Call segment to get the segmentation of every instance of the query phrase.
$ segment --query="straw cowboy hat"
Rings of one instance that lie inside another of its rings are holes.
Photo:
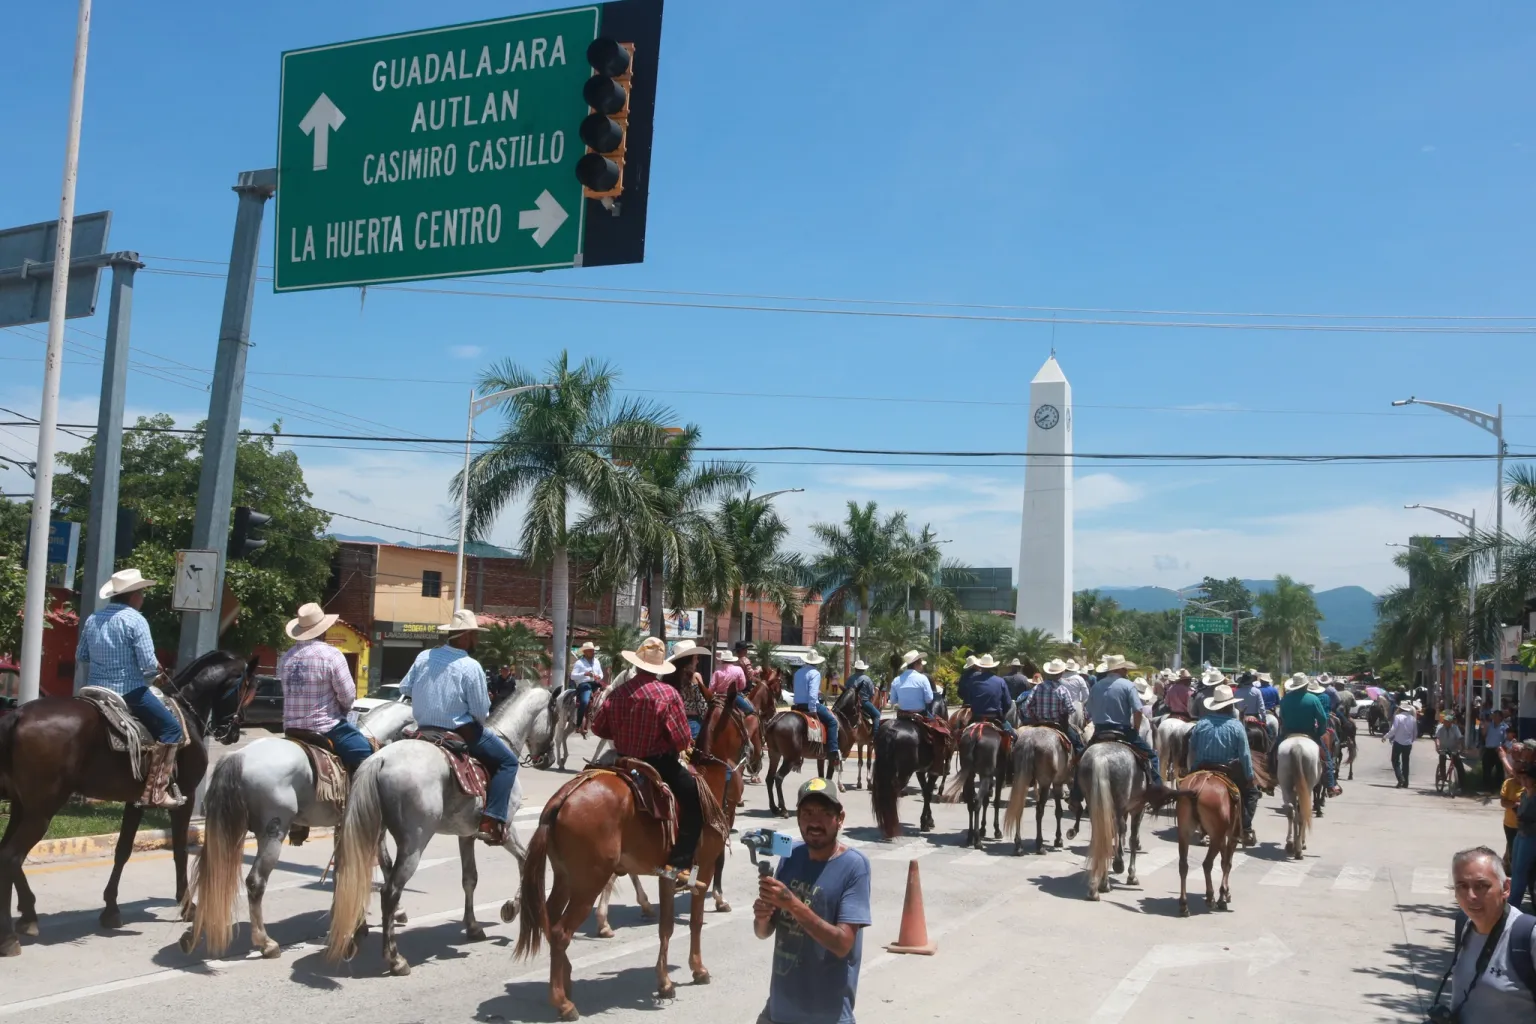
[[[313,603],[306,603],[298,609],[297,617],[289,621],[285,628],[286,634],[295,641],[304,641],[321,636],[339,620],[339,614],[327,614],[320,605]]]
[[[1315,694],[1321,694],[1325,692],[1325,687],[1320,679],[1314,679],[1309,681],[1308,691]]]
[[[621,651],[621,657],[635,668],[659,677],[671,674],[676,670],[676,666],[667,660],[664,642],[656,637],[648,637],[638,647],[636,651]]]
[[[1152,691],[1151,685],[1146,679],[1138,677],[1132,682],[1138,693],[1144,699],[1151,695]]]
[[[1136,670],[1139,666],[1133,662],[1129,661],[1122,655],[1112,654],[1106,656],[1104,660],[1095,671],[1103,674],[1107,672]]]
[[[139,569],[131,568],[113,573],[107,582],[99,589],[99,597],[104,600],[149,588],[155,585],[156,581],[143,578]]]
[[[710,656],[709,649],[698,644],[690,639],[683,639],[676,642],[671,653],[666,660],[670,662],[674,662],[681,658],[696,656]]]
[[[1191,680],[1192,676],[1187,668],[1181,668],[1178,673],[1178,679],[1183,680]]]
[[[906,668],[912,665],[925,660],[925,656],[922,652],[915,650],[910,650],[902,657],[902,667]]]
[[[1081,666],[1073,659],[1068,658],[1065,663],[1066,671],[1076,673],[1081,671]]]
[[[989,652],[979,657],[974,660],[974,667],[986,669],[992,669],[996,668],[1000,665]]]
[[[1219,711],[1237,702],[1237,698],[1233,695],[1233,689],[1224,683],[1215,687],[1211,696],[1205,698],[1202,703],[1208,711]]]
[[[1284,688],[1287,693],[1309,688],[1311,683],[1309,677],[1304,673],[1298,672],[1285,681]]]
[[[853,663],[852,668],[856,671],[866,671],[869,667],[865,661],[861,659],[856,659]]]
[[[454,612],[450,623],[438,626],[438,633],[456,633],[481,630],[485,628],[479,624],[477,615],[472,609],[461,609]]]
[[[977,656],[972,655],[968,655],[965,660],[964,665],[965,668],[976,667],[978,660]]]
[[[1257,674],[1257,681],[1263,684],[1272,685],[1273,681],[1272,674],[1261,672]]]
[[[811,666],[818,665],[824,663],[826,659],[814,649],[801,656],[800,660],[804,665]]]
[[[738,659],[735,654],[728,650],[720,651],[715,657],[717,661],[724,664],[734,664],[738,663]]]
[[[1222,672],[1219,669],[1212,668],[1205,670],[1202,674],[1201,681],[1202,685],[1209,686],[1217,685],[1223,682],[1225,678]]]
[[[598,649],[592,641],[586,641],[579,648],[580,653],[593,652],[595,653]]]
[[[1051,659],[1044,664],[1041,669],[1042,673],[1046,676],[1058,676],[1067,671],[1068,663],[1058,659]]]

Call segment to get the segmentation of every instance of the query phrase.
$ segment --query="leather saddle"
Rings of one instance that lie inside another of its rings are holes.
[[[1070,736],[1065,726],[1058,722],[1044,721],[1028,721],[1023,723],[1020,728],[1043,728],[1053,731],[1061,742],[1069,755],[1074,751]]]
[[[122,695],[104,687],[88,686],[80,689],[74,696],[95,706],[101,715],[108,735],[109,745],[113,751],[128,754],[134,778],[141,781],[144,777],[145,759],[142,753],[151,749],[157,742],[146,726],[135,717]],[[182,738],[177,747],[186,747],[191,741],[191,734],[179,703],[168,699],[158,687],[151,687],[151,691],[169,709],[181,728]]]
[[[441,750],[448,762],[453,776],[461,791],[467,796],[484,801],[489,773],[485,766],[470,753],[466,741],[457,732],[421,726],[415,738],[431,743]]]
[[[974,741],[984,730],[992,730],[1000,736],[999,764],[1006,763],[1009,757],[1013,743],[1013,739],[1006,730],[1002,729],[992,719],[986,719],[967,726],[963,734],[972,736]]]
[[[623,780],[629,789],[637,811],[658,823],[662,829],[665,846],[669,849],[675,841],[678,819],[677,798],[652,765],[642,760],[618,756],[610,752],[599,761],[588,762],[586,768],[574,779],[567,783],[546,805],[557,808],[570,793],[589,780],[606,775],[613,775]]]
[[[802,709],[805,705],[797,705],[790,710],[780,714],[797,714],[802,720],[806,729],[807,753],[813,754],[825,744],[825,732],[823,724],[814,714]]]
[[[930,764],[930,773],[940,775],[947,774],[952,736],[948,723],[937,717],[927,718],[917,712],[898,710],[897,715],[898,720],[911,722],[926,732],[932,749],[932,756]]]
[[[1110,727],[1095,727],[1093,735],[1088,742],[1087,746],[1092,746],[1102,742],[1117,742],[1126,746],[1144,767],[1149,764],[1149,755],[1129,739],[1129,733],[1123,730]]]
[[[1239,769],[1239,761],[1222,764],[1203,762],[1193,771],[1179,779],[1178,788],[1186,790],[1192,789],[1200,782],[1207,778],[1215,778],[1221,781],[1226,787],[1235,812],[1241,810],[1241,789],[1235,777]]]

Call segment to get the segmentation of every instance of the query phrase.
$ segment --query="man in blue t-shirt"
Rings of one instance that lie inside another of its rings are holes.
[[[760,1024],[856,1024],[853,1012],[862,953],[862,929],[871,923],[869,862],[862,853],[840,844],[837,838],[845,816],[836,785],[816,777],[801,786],[797,800],[798,823],[804,840],[782,859],[774,877],[763,877],[754,907],[754,931],[758,938],[775,937],[774,954],[768,1001],[758,1020]]]

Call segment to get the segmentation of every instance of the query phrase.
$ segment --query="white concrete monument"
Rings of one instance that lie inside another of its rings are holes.
[[[1028,436],[1015,627],[1022,629],[1041,628],[1060,640],[1072,640],[1073,556],[1073,458],[1071,389],[1053,353],[1031,382]]]

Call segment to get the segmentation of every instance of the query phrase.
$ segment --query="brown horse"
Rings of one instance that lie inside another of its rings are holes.
[[[1187,893],[1188,853],[1196,829],[1208,835],[1208,849],[1203,864],[1206,885],[1205,894],[1208,909],[1227,911],[1230,901],[1230,873],[1241,830],[1241,801],[1235,787],[1221,773],[1209,770],[1198,770],[1179,779],[1177,786],[1181,795],[1193,794],[1192,798],[1178,799],[1177,806],[1180,887],[1179,906],[1180,916],[1189,917]],[[1219,898],[1213,886],[1212,867],[1219,853],[1222,863],[1222,880]]]
[[[839,743],[843,765],[856,754],[857,767],[855,789],[861,789],[865,763],[871,759],[873,744],[873,728],[863,712],[854,690],[846,689],[839,696],[832,709],[839,722]]]
[[[818,777],[827,777],[824,757],[825,743],[811,744],[808,735],[808,723],[800,712],[786,711],[775,716],[768,724],[765,731],[765,743],[768,753],[768,771],[766,786],[768,792],[770,812],[784,818],[790,816],[784,793],[784,780],[790,772],[799,770],[807,756],[816,757]]]
[[[117,896],[121,873],[131,853],[143,810],[132,802],[141,798],[145,783],[133,777],[127,754],[111,750],[105,719],[94,704],[68,697],[46,697],[29,702],[0,721],[0,795],[10,799],[11,815],[0,846],[0,956],[20,955],[19,935],[38,936],[36,901],[21,868],[29,851],[45,835],[54,816],[72,795],[125,803],[125,810],[99,924],[105,929],[120,929],[122,922]],[[182,709],[191,741],[178,752],[177,782],[184,793],[191,794],[201,781],[209,763],[204,738],[210,735],[227,744],[239,739],[239,710],[254,692],[256,657],[246,662],[230,652],[214,651],[202,656],[176,674],[170,699]],[[187,833],[194,806],[191,799],[170,812],[177,899],[181,903],[187,892]],[[11,898],[13,887],[18,896],[19,922],[12,924]]]
[[[514,955],[524,959],[537,953],[544,939],[550,946],[550,1000],[561,1020],[576,1020],[580,1015],[571,999],[572,979],[567,947],[602,892],[621,874],[654,874],[666,864],[670,849],[659,822],[640,813],[627,783],[615,773],[601,772],[572,779],[546,804],[533,837],[521,881],[519,933]],[[692,881],[689,964],[695,984],[707,984],[711,977],[701,958],[704,894],[724,856],[724,838],[709,827],[708,803],[719,803],[731,815],[725,801],[740,794],[738,755],[747,738],[744,725],[717,696],[707,714],[692,759],[706,811],[695,860],[699,867]],[[674,883],[659,878],[659,951],[656,967],[658,998],[671,998],[676,992],[668,971],[668,948],[674,925]],[[544,890],[546,859],[555,876],[547,899]],[[503,920],[510,920],[511,902],[503,910]]]

